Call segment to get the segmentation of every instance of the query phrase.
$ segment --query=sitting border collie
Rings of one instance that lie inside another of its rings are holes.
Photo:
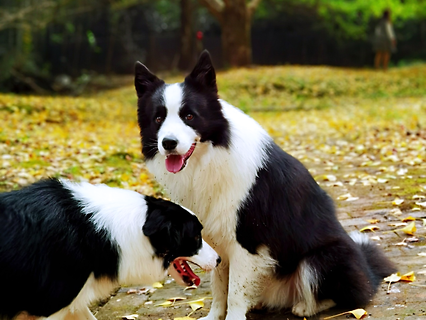
[[[20,190],[0,194],[0,318],[11,318],[21,312],[54,320],[66,319],[81,320],[95,319],[88,308],[89,303],[108,296],[112,290],[120,284],[151,284],[164,278],[169,270],[179,283],[188,285],[199,284],[200,280],[191,270],[186,261],[191,261],[207,271],[213,269],[220,260],[215,251],[201,239],[202,225],[191,212],[171,202],[139,194],[133,191],[86,183],[75,183],[62,180],[51,179],[41,181]]]
[[[383,278],[394,271],[393,265],[366,236],[358,233],[348,235],[337,220],[332,200],[318,185],[303,165],[276,145],[273,140],[258,123],[235,107],[218,98],[215,72],[208,52],[203,52],[193,70],[182,83],[166,84],[138,62],[135,68],[135,85],[138,98],[138,118],[142,140],[142,149],[148,168],[174,201],[196,212],[204,226],[203,237],[222,256],[223,262],[212,274],[213,303],[207,319],[243,320],[248,310],[257,305],[273,308],[291,308],[296,316],[310,316],[337,304],[345,308],[356,308],[366,305],[372,298]]]

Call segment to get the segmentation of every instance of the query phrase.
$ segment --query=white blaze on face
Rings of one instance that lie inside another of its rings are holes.
[[[167,115],[158,133],[158,150],[163,156],[167,153],[162,144],[163,138],[172,138],[176,139],[178,143],[174,153],[181,155],[187,154],[197,137],[197,133],[190,127],[185,124],[179,115],[179,111],[182,105],[183,91],[180,84],[173,84],[171,85],[167,85],[164,91],[165,106],[167,110]]]
[[[182,170],[195,148],[195,143],[198,138],[197,134],[194,129],[184,123],[179,114],[179,112],[182,106],[183,92],[182,88],[180,84],[167,85],[164,91],[165,106],[167,110],[167,115],[158,133],[158,149],[161,155],[166,156],[165,165],[169,172],[176,173]],[[165,150],[163,143],[164,139],[172,140],[176,141],[176,147],[171,150]]]

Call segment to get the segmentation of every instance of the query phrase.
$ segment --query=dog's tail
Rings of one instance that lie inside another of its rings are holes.
[[[355,243],[359,245],[367,261],[367,263],[371,273],[371,280],[374,287],[376,287],[382,282],[383,278],[387,277],[393,273],[397,270],[394,264],[387,258],[382,250],[374,243],[370,240],[368,236],[357,231],[349,233],[349,235]]]

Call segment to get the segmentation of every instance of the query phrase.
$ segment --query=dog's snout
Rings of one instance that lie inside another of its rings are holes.
[[[163,146],[165,150],[170,151],[176,148],[178,141],[174,138],[169,137],[165,137],[162,141],[162,146]]]
[[[220,256],[219,256],[216,261],[216,267],[220,264],[222,260]]]

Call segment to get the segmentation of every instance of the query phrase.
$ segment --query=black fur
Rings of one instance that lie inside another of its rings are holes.
[[[189,257],[197,254],[202,245],[201,231],[203,227],[197,218],[186,210],[179,206],[171,202],[147,196],[145,196],[148,208],[146,221],[143,227],[144,234],[149,238],[151,243],[155,250],[156,255],[164,259],[164,268],[167,269],[172,261],[178,257]]]
[[[79,205],[73,198],[69,190],[65,189],[60,182],[54,179],[42,181],[21,190],[0,194],[0,314],[11,317],[24,310],[33,315],[42,316],[48,316],[70,304],[79,292],[92,271],[96,277],[104,276],[116,280],[119,254],[116,244],[111,242],[107,236],[98,232],[90,221],[90,215],[82,215]]]
[[[383,278],[396,270],[374,244],[358,245],[350,238],[337,220],[333,203],[329,196],[319,187],[308,171],[299,161],[283,151],[272,140],[267,148],[268,157],[265,166],[258,173],[257,179],[251,190],[247,199],[238,212],[237,241],[252,254],[256,254],[259,246],[264,245],[268,247],[273,258],[277,260],[276,277],[281,278],[293,274],[302,260],[306,260],[318,274],[319,288],[316,296],[320,299],[331,299],[342,306],[350,308],[363,306],[368,303]],[[379,262],[373,262],[376,256]]]
[[[201,142],[211,141],[213,145],[228,148],[230,141],[230,131],[228,122],[224,117],[218,99],[215,72],[209,55],[206,50],[201,56],[197,64],[191,74],[185,78],[185,82],[181,84],[183,91],[183,95],[182,106],[179,113],[180,118],[189,126],[193,128],[201,137]],[[166,84],[155,76],[141,63],[137,63],[135,69],[135,86],[138,98],[138,119],[142,141],[142,151],[146,159],[152,159],[158,151],[156,135],[162,124],[156,122],[156,118],[160,117],[164,120],[167,116],[167,110],[164,105],[165,103],[162,97]],[[191,120],[184,119],[189,113],[195,117]]]
[[[31,315],[48,317],[71,303],[81,290],[92,272],[96,278],[104,277],[114,282],[118,279],[119,264],[122,258],[118,244],[112,241],[108,230],[99,230],[91,219],[96,212],[90,213],[60,181],[53,179],[41,181],[20,190],[0,194],[0,319],[11,318],[20,312],[26,311]],[[163,266],[166,270],[176,257],[190,257],[198,253],[202,246],[201,232],[202,226],[196,217],[181,207],[170,202],[146,196],[147,213],[141,207],[141,215],[146,215],[145,224],[139,228],[148,238],[157,256],[164,259]]]

